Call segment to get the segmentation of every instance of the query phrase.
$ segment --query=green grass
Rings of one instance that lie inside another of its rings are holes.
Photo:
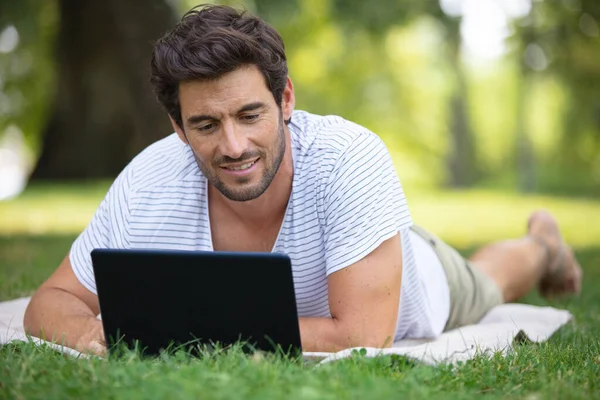
[[[19,235],[17,236],[0,236],[0,302],[28,295],[48,277],[66,255],[76,235],[57,235],[33,236]]]
[[[144,361],[134,356],[109,361],[97,360],[78,360],[24,344],[6,346],[0,350],[0,371],[2,375],[2,388],[7,398],[114,398],[133,399],[142,398],[269,399],[273,398],[312,399],[445,398],[472,398],[484,393],[493,397],[565,398],[590,398],[599,391],[598,377],[600,366],[592,355],[600,351],[599,345],[591,346],[570,331],[560,337],[540,346],[523,348],[505,358],[497,356],[490,360],[478,358],[454,369],[448,366],[430,367],[410,364],[400,357],[382,357],[368,360],[357,355],[351,359],[314,367],[270,357],[260,358],[249,357],[235,351],[201,359],[173,356],[153,361]]]
[[[528,211],[540,205],[556,213],[567,238],[574,246],[585,271],[582,295],[577,298],[549,302],[532,293],[525,301],[535,304],[566,308],[574,314],[575,321],[562,329],[547,342],[540,345],[523,345],[507,357],[479,358],[453,368],[449,366],[430,367],[412,364],[399,357],[364,358],[357,354],[351,359],[316,367],[269,356],[249,357],[236,350],[196,359],[181,354],[154,360],[141,360],[134,353],[112,360],[77,359],[25,343],[15,343],[0,347],[0,399],[105,398],[115,399],[158,398],[188,398],[227,399],[250,398],[328,399],[347,398],[472,398],[484,394],[493,398],[600,398],[600,284],[600,227],[593,226],[594,216],[600,215],[600,202],[544,197],[523,197],[486,192],[408,194],[414,219],[468,253],[481,242],[523,234]],[[80,186],[38,186],[29,190],[20,198],[0,205],[0,301],[30,294],[55,268],[67,252],[78,231],[86,224],[106,189],[106,184]],[[29,218],[32,209],[37,218]]]
[[[51,184],[38,184],[28,188],[20,197],[8,201],[0,202],[0,234],[6,235],[23,234],[31,235],[54,234],[72,234],[81,230],[89,222],[94,211],[98,206],[109,186],[108,182],[95,182],[75,185],[63,183]]]

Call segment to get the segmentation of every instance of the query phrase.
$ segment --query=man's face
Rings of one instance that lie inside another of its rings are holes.
[[[180,137],[189,143],[195,154],[199,168],[213,186],[217,188],[228,199],[236,201],[247,201],[257,198],[268,188],[277,172],[284,155],[286,147],[284,114],[292,113],[288,103],[291,95],[293,109],[293,94],[290,82],[284,94],[283,109],[277,105],[258,68],[254,66],[244,66],[215,80],[209,81],[190,81],[179,84],[179,93],[183,131],[175,126]]]

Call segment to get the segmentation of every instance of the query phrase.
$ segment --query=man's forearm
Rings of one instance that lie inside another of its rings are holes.
[[[82,301],[72,294],[57,288],[43,288],[34,294],[26,311],[23,323],[26,333],[46,340],[62,344],[68,347],[76,348],[80,337],[89,331],[91,326],[99,323],[93,311]]]
[[[334,352],[342,350],[347,348],[360,346],[381,348],[391,346],[392,342],[391,337],[384,339],[377,338],[378,331],[369,327],[364,327],[364,329],[359,329],[353,328],[334,318],[306,317],[299,318],[300,331],[303,351]]]
[[[300,331],[303,351],[311,351],[332,352],[340,350],[345,347],[339,333],[338,321],[331,318],[307,317],[303,317],[299,319]]]

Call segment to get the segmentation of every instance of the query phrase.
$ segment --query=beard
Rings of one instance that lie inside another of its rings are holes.
[[[282,113],[280,112],[276,138],[271,155],[262,150],[245,152],[237,159],[233,159],[226,157],[221,157],[212,161],[212,168],[207,167],[194,153],[198,166],[201,171],[211,184],[229,200],[241,202],[253,200],[261,196],[267,189],[270,185],[279,169],[285,153],[286,147],[286,142],[284,124]],[[265,164],[265,169],[259,182],[253,185],[248,185],[252,177],[241,177],[237,178],[238,186],[242,186],[247,185],[247,187],[233,187],[222,180],[215,171],[218,171],[219,165],[223,162],[240,162],[253,159],[259,157]]]

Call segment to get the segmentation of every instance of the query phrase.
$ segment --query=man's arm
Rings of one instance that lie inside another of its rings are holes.
[[[399,233],[392,238],[387,240],[367,256],[350,266],[331,274],[328,278],[328,290],[330,311],[332,318],[300,318],[300,327],[303,351],[337,351],[351,347],[392,347],[398,315],[402,274],[402,251]]]
[[[102,323],[95,316],[99,313],[99,308],[97,296],[84,287],[79,281],[73,272],[68,254],[58,268],[51,276],[33,295],[25,314],[24,321],[25,330],[28,334],[72,348],[85,352],[100,354],[105,354],[105,347]]]
[[[93,293],[95,286],[91,256],[91,251],[95,248],[124,247],[123,233],[127,222],[129,206],[128,197],[130,190],[129,181],[132,168],[130,164],[117,178],[100,204],[88,226],[74,242],[70,252],[50,278],[42,284],[33,296],[25,314],[24,327],[29,334],[79,350],[102,354],[105,352],[104,338],[102,324],[95,316],[100,312],[97,296]],[[75,264],[71,265],[71,258]]]

